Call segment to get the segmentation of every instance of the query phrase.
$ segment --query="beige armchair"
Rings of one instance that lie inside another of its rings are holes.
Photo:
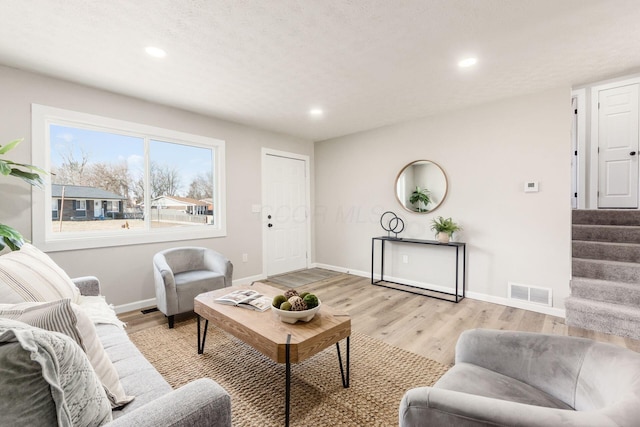
[[[400,404],[399,423],[400,427],[417,426],[608,426],[637,426],[640,422],[640,354],[617,346],[582,338],[519,332],[475,329],[464,332],[457,342],[455,364],[433,387],[421,387],[407,391]]]
[[[231,286],[232,284],[233,265],[226,257],[211,249],[200,247],[179,247],[162,251],[156,254],[153,259],[154,276],[157,304],[158,309],[168,317],[169,328],[174,328],[174,315],[194,310],[194,297],[202,293]]]

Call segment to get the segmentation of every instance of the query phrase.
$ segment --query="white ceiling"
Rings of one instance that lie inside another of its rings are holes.
[[[561,86],[587,83],[640,69],[640,1],[634,0],[157,0],[0,0],[0,63],[233,121],[315,140],[321,140],[508,97]],[[143,49],[150,44],[165,49],[168,55],[161,60],[148,57]],[[473,69],[459,69],[456,63],[470,54],[480,59]],[[311,119],[307,113],[311,107],[320,107],[326,112],[321,119]]]

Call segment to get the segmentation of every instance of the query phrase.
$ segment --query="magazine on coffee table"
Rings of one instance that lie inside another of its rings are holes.
[[[237,290],[218,298],[214,300],[217,303],[228,305],[233,305],[258,311],[266,311],[271,306],[272,298],[267,296],[265,296],[254,290]]]

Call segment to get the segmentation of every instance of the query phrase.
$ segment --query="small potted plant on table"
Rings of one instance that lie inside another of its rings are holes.
[[[462,230],[462,228],[451,219],[453,218],[444,218],[440,216],[432,220],[432,224],[431,229],[436,233],[436,237],[439,242],[444,243],[449,243],[452,234],[457,231]]]

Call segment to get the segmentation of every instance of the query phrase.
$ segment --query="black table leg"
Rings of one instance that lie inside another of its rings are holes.
[[[201,338],[201,317],[202,316],[198,315],[197,319],[198,337],[197,335],[198,343],[198,354],[203,354],[205,343],[208,326],[208,319],[205,321],[204,330],[202,334],[202,341]]]
[[[285,398],[285,426],[288,427],[290,418],[290,406],[291,384],[291,374],[290,351],[290,345],[291,335],[288,333],[285,349],[285,373],[286,377]],[[336,343],[337,350],[343,387],[345,388],[349,388],[350,374],[350,335],[346,339],[346,368],[343,364],[339,343]],[[345,373],[345,367],[346,369],[346,376]]]
[[[290,409],[290,387],[291,379],[290,348],[290,344],[291,336],[292,335],[288,334],[287,339],[285,350],[286,376],[286,385],[285,394],[286,392],[285,401],[285,427],[289,427]]]
[[[340,348],[339,343],[336,343],[336,345],[341,374],[343,386],[344,388],[348,388],[350,384],[349,385],[350,379],[350,335],[346,339],[346,378],[345,375],[345,370],[343,366]]]

